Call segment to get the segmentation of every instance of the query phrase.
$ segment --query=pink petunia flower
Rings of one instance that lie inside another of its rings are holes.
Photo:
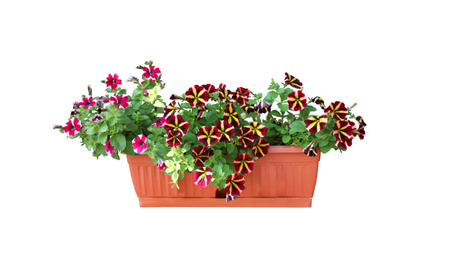
[[[129,101],[128,96],[121,95],[117,96],[115,95],[110,98],[110,102],[111,100],[117,108],[123,107],[124,108],[128,107],[130,104],[130,99]]]
[[[161,73],[160,69],[154,66],[150,66],[148,67],[143,67],[143,72],[144,70],[143,76],[147,78],[153,78],[151,79],[157,78],[159,73]]]
[[[84,106],[85,109],[89,109],[87,108],[92,107],[96,104],[96,101],[95,103],[92,97],[88,97],[90,98],[82,98],[82,102],[78,102],[79,106]]]
[[[111,87],[111,89],[116,89],[118,85],[120,85],[122,84],[122,80],[120,80],[118,75],[116,74],[115,73],[113,77],[111,74],[109,74],[106,81],[107,87]]]
[[[69,133],[69,136],[74,136],[76,131],[79,132],[80,132],[81,128],[81,124],[79,120],[76,118],[71,119],[73,120],[69,120],[63,128],[64,131]]]
[[[151,125],[159,126],[162,126],[166,123],[166,119],[163,117],[158,119]]]
[[[114,153],[114,151],[115,147],[110,144],[110,140],[108,140],[105,144],[105,148],[106,152],[110,154],[111,155],[115,154]]]
[[[146,140],[147,140],[145,136],[141,134],[142,135],[138,135],[137,138],[133,139],[133,148],[136,154],[137,153],[142,153],[146,150],[148,146],[146,142]]]

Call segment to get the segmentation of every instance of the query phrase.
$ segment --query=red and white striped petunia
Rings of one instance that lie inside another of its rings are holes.
[[[143,134],[139,135],[134,139],[133,140],[133,150],[137,153],[139,154],[144,152],[147,148],[148,146],[146,142],[147,138],[143,135],[141,135]]]
[[[66,123],[66,126],[62,127],[65,133],[69,132],[69,136],[74,136],[76,131],[79,132],[80,132],[81,128],[81,124],[79,120],[80,119],[74,118],[70,120]]]
[[[212,172],[211,168],[206,167],[202,167],[193,172],[194,182],[197,186],[204,187],[208,186],[211,180],[212,176]]]
[[[254,164],[254,161],[249,155],[245,154],[240,154],[234,161],[235,171],[242,174],[246,174],[252,172]]]
[[[313,116],[304,120],[306,127],[307,130],[313,133],[316,133],[322,130],[327,123],[327,116],[325,115],[321,115],[323,116]]]
[[[208,102],[209,98],[207,90],[201,86],[197,85],[196,85],[192,87],[185,93],[186,95],[186,101],[188,101],[192,107],[201,107],[205,106],[206,102]]]
[[[223,120],[222,121],[218,121],[216,124],[217,131],[220,133],[220,137],[219,142],[228,141],[230,141],[232,137],[235,132],[235,127],[234,129],[233,125],[227,123],[227,121]]]
[[[210,146],[215,143],[219,141],[221,135],[217,130],[216,126],[204,126],[200,128],[197,134],[198,140],[204,144],[206,146]]]
[[[324,111],[324,112],[329,113],[333,116],[332,117],[338,120],[344,120],[347,115],[348,111],[346,108],[344,103],[337,101],[335,102],[330,104]]]
[[[303,94],[301,90],[296,90],[294,91],[288,95],[288,100],[287,98],[289,108],[295,111],[301,110],[305,108],[307,100],[304,93]]]

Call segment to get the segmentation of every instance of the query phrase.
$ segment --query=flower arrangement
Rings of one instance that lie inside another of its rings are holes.
[[[93,97],[92,90],[88,85],[88,96],[83,95],[81,101],[75,102],[68,121],[65,126],[56,125],[53,127],[68,135],[70,139],[80,138],[82,143],[96,157],[109,155],[118,160],[120,152],[130,155],[147,154],[160,169],[171,176],[173,186],[188,173],[192,174],[194,184],[203,187],[210,185],[217,185],[219,190],[226,189],[227,201],[236,199],[245,188],[245,176],[253,171],[255,161],[267,154],[270,145],[288,145],[301,146],[307,156],[316,156],[319,152],[326,153],[332,150],[346,151],[352,144],[354,137],[364,138],[366,125],[361,116],[355,116],[351,111],[356,104],[347,108],[343,102],[336,101],[327,106],[320,97],[307,98],[303,92],[303,84],[295,77],[287,73],[282,83],[271,82],[266,95],[255,93],[244,87],[238,87],[233,91],[222,83],[216,88],[213,84],[196,85],[189,88],[182,95],[172,94],[170,103],[165,103],[158,94],[166,85],[161,79],[161,71],[150,61],[136,68],[143,71],[141,78],[131,77],[126,81],[136,85],[131,95],[127,95],[127,90],[121,87],[122,81],[117,74],[111,74],[101,83],[106,84],[106,95]]]

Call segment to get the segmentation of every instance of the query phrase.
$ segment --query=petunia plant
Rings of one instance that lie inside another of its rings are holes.
[[[173,185],[178,187],[178,181],[184,178],[186,173],[190,174],[194,185],[204,187],[215,184],[219,190],[225,189],[227,201],[236,199],[245,189],[245,176],[252,173],[256,161],[267,154],[271,145],[288,145],[301,146],[306,156],[316,156],[319,152],[328,153],[331,149],[345,151],[350,147],[355,137],[364,138],[366,125],[361,116],[355,116],[351,111],[356,105],[348,107],[342,102],[334,101],[328,105],[319,97],[306,97],[303,84],[295,77],[285,72],[284,82],[276,83],[273,79],[266,94],[255,93],[248,89],[240,86],[232,89],[221,83],[217,88],[211,84],[200,84],[188,87],[183,93],[175,93],[170,96],[170,101],[166,104],[157,93],[166,86],[161,79],[161,71],[150,62],[136,68],[142,70],[141,80],[133,76],[127,81],[136,86],[131,95],[127,95],[127,90],[122,88],[122,79],[116,74],[109,74],[103,82],[106,86],[106,95],[93,97],[92,89],[88,87],[89,96],[82,96],[80,101],[76,102],[65,126],[54,126],[71,138],[80,137],[83,144],[97,157],[110,155],[118,160],[120,152],[130,155],[147,154],[158,168],[171,176]]]

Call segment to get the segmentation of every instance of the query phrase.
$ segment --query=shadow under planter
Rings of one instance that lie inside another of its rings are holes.
[[[193,183],[192,174],[185,174],[185,178],[178,183],[180,189],[172,188],[171,177],[158,169],[147,155],[127,156],[133,183],[141,207],[310,207],[316,183],[320,153],[315,157],[310,157],[304,154],[301,147],[293,146],[271,146],[266,156],[257,160],[254,165],[254,170],[250,173],[245,175],[245,188],[239,197],[235,200],[226,203],[225,190],[218,191],[216,186],[199,187]]]

